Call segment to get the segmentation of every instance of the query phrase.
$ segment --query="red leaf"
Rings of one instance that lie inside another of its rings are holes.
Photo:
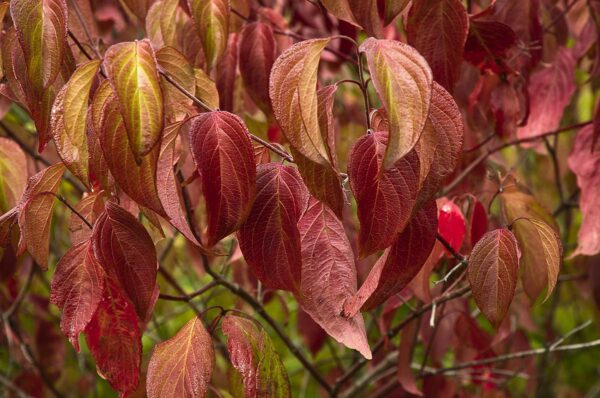
[[[405,329],[401,332],[401,340],[398,352],[397,373],[398,381],[404,390],[408,393],[418,396],[423,396],[416,383],[416,380],[411,367],[411,359],[413,355],[413,351],[415,346],[419,322],[415,320],[409,323]]]
[[[381,304],[389,298],[403,290],[407,285],[418,273],[430,254],[436,241],[437,223],[437,205],[433,199],[417,212],[404,231],[398,234],[393,245],[387,249],[370,271],[368,276],[355,296],[344,304],[344,311],[351,315],[360,310],[367,311]]]
[[[212,246],[225,237],[238,229],[245,220],[252,207],[256,190],[256,167],[254,159],[254,153],[247,128],[239,117],[227,112],[218,111],[199,115],[194,121],[190,129],[190,140],[191,150],[198,172],[202,177],[203,194],[206,200],[208,223],[208,246]]]
[[[247,92],[258,107],[267,115],[271,113],[271,103],[269,95],[269,79],[272,66],[277,56],[277,48],[273,32],[271,26],[260,22],[245,24],[245,26],[241,32],[238,45],[239,49],[239,69]]]
[[[505,317],[515,293],[517,280],[520,254],[516,238],[508,229],[497,229],[486,233],[483,237],[475,246],[470,256],[467,271],[468,278],[476,304],[488,320],[497,328]]]
[[[531,76],[528,88],[530,111],[526,126],[517,129],[517,136],[521,139],[534,137],[544,133],[554,131],[559,127],[565,108],[570,102],[576,88],[574,80],[576,63],[569,49],[563,48],[557,54],[553,62],[549,67],[539,70]]]
[[[220,110],[232,112],[234,111],[234,96],[236,77],[238,65],[238,49],[239,33],[232,33],[229,36],[225,53],[219,62],[216,69],[216,85],[218,93],[219,103]]]
[[[307,211],[303,214],[298,223],[301,238],[302,270],[302,279],[301,288],[297,298],[303,309],[334,339],[350,348],[357,349],[366,359],[371,359],[371,352],[368,343],[362,315],[354,313],[349,316],[342,316],[342,309],[344,302],[356,293],[356,273],[352,249],[346,235],[342,224],[330,208],[311,197]]]
[[[73,345],[78,352],[79,350],[78,336],[85,329],[95,312],[103,296],[104,284],[104,273],[100,265],[94,258],[90,242],[86,241],[74,246],[62,257],[58,264],[52,280],[50,300],[62,310],[61,329]]]
[[[312,319],[310,315],[300,308],[299,307],[297,314],[297,327],[298,333],[313,356],[316,356],[323,346],[327,338],[327,333]]]
[[[108,196],[104,191],[98,191],[89,194],[81,199],[79,203],[75,206],[76,211],[93,225],[104,210],[104,203]],[[92,234],[92,230],[89,227],[77,214],[73,213],[71,216],[69,224],[69,229],[71,233],[71,244],[76,245],[90,239]]]
[[[408,43],[417,49],[427,60],[432,70],[434,80],[447,89],[451,91],[459,76],[464,46],[467,38],[468,28],[468,16],[462,1],[458,0],[421,0],[413,3],[408,17],[407,32]]]
[[[183,326],[172,338],[157,345],[148,364],[147,383],[148,398],[162,397],[167,398],[198,398],[205,397],[210,383],[215,363],[215,356],[211,337],[198,317],[194,317]]]
[[[515,44],[517,39],[515,33],[510,26],[497,21],[471,18],[470,23],[470,30],[465,44],[464,55],[464,59],[483,70],[490,69],[496,73],[505,72],[504,61],[507,56],[507,51]]]
[[[297,291],[300,286],[302,266],[300,236],[297,225],[308,199],[308,193],[296,169],[276,163],[271,163],[257,166],[257,195],[250,214],[240,230],[238,237],[241,249],[248,264],[258,279],[270,288]]]
[[[446,198],[440,198],[439,200],[438,227],[438,231],[442,237],[446,240],[455,251],[459,251],[462,245],[466,231],[466,223],[461,210],[454,202],[449,200]]]
[[[348,166],[348,172],[352,191],[356,199],[358,207],[358,217],[361,225],[359,237],[360,256],[365,257],[392,244],[397,233],[404,229],[411,216],[417,193],[418,185],[419,161],[414,151],[395,163],[393,167],[382,172],[382,162],[387,143],[387,132],[377,132],[362,137],[355,143],[351,151]]]
[[[488,221],[487,214],[485,209],[481,202],[477,200],[474,203],[470,220],[470,241],[471,245],[475,245],[482,237],[487,231],[487,227]]]
[[[568,164],[570,168],[577,177],[577,185],[581,190],[580,201],[579,201],[583,219],[578,235],[578,246],[572,256],[579,255],[594,255],[600,252],[600,225],[597,220],[600,220],[600,196],[598,192],[598,187],[600,187],[600,175],[597,170],[600,170],[600,151],[592,151],[593,131],[593,126],[587,126],[580,130],[577,135],[573,149],[568,159]]]
[[[93,250],[95,257],[109,275],[121,284],[123,290],[134,305],[139,318],[143,322],[148,320],[158,295],[158,289],[156,284],[157,270],[158,266],[154,244],[146,230],[132,214],[120,207],[112,201],[107,201],[105,213],[99,217],[94,226],[92,237]]]
[[[85,333],[87,344],[96,361],[98,373],[109,381],[112,387],[124,395],[136,389],[139,382],[139,377],[142,349],[140,332],[134,306],[129,300],[116,281],[106,277],[103,296],[93,317],[85,329]]]

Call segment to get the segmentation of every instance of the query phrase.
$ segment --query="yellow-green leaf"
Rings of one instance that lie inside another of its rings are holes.
[[[27,181],[27,160],[24,153],[17,143],[7,138],[0,137],[0,213],[4,214],[12,208],[16,206],[25,188]]]
[[[330,156],[324,139],[321,133],[318,119],[317,76],[320,55],[329,42],[330,38],[301,41],[288,49],[275,61],[271,72],[270,83],[270,93],[274,114],[285,136],[296,150],[312,161],[326,166],[331,164]]]
[[[56,97],[53,107],[51,121],[51,130],[59,155],[69,170],[86,185],[88,185],[88,161],[89,157],[86,131],[89,96],[92,84],[100,66],[100,61],[94,60],[81,65],[72,76]]]
[[[229,0],[188,0],[188,4],[193,18],[195,22],[197,31],[200,36],[208,68],[211,69],[216,65],[225,51],[228,42],[230,9]]]
[[[202,69],[198,68],[194,68],[195,80],[195,87],[196,97],[200,99],[211,108],[216,109],[219,107],[219,94],[215,83]]]
[[[360,51],[365,53],[374,86],[387,112],[389,123],[389,141],[384,158],[384,169],[388,169],[394,165],[396,161],[403,157],[414,148],[420,137],[425,126],[429,112],[432,93],[432,73],[426,61],[414,48],[395,40],[379,40],[370,38],[361,44]]]
[[[164,120],[163,97],[160,85],[157,64],[153,49],[148,39],[139,41],[118,43],[112,46],[106,51],[104,62],[109,79],[113,87],[120,106],[120,110],[126,129],[129,144],[136,162],[140,165],[142,156],[147,155],[157,145],[160,140]]]
[[[167,45],[156,52],[156,56],[158,64],[171,78],[190,93],[194,93],[196,85],[194,70],[187,60],[184,55],[174,48]],[[165,107],[165,116],[168,122],[172,122],[180,120],[188,114],[192,112],[192,101],[177,88],[170,83],[163,77],[160,78],[161,85],[163,90]]]

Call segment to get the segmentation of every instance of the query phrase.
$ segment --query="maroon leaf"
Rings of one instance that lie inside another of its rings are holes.
[[[402,158],[391,168],[382,172],[382,162],[387,143],[387,132],[377,132],[360,137],[351,150],[348,171],[352,191],[356,199],[358,207],[358,217],[361,225],[359,237],[360,256],[365,257],[392,244],[397,233],[404,229],[410,218],[417,195],[419,171],[419,159],[414,151]]]
[[[93,317],[85,329],[85,333],[87,344],[95,360],[99,374],[108,380],[112,387],[124,395],[135,390],[138,385],[142,351],[141,336],[134,306],[129,300],[117,282],[107,277],[104,283],[104,294]]]
[[[517,39],[515,34],[511,27],[498,21],[471,18],[469,28],[469,34],[466,41],[464,51],[464,59],[483,70],[489,69],[497,73],[504,72],[504,61],[507,56],[508,50],[516,43]]]
[[[203,191],[206,202],[208,217],[208,246],[212,246],[229,234],[239,229],[252,207],[256,190],[256,167],[254,159],[254,153],[247,128],[239,117],[227,112],[217,111],[199,115],[194,121],[190,129],[190,140],[191,150],[198,172],[202,178]]]
[[[112,201],[107,201],[105,213],[97,220],[92,233],[92,243],[95,257],[105,270],[109,276],[119,282],[124,292],[132,302],[140,320],[144,322],[148,320],[158,295],[156,280],[158,264],[154,245],[146,230],[131,213],[120,207]]]
[[[371,352],[368,343],[362,315],[354,313],[349,316],[342,316],[342,307],[345,301],[353,296],[356,292],[356,271],[354,265],[354,258],[351,247],[342,224],[330,208],[311,197],[308,208],[297,223],[301,238],[302,270],[302,280],[300,292],[297,296],[299,302],[302,307],[331,337],[350,348],[357,349],[366,359],[371,359]]]
[[[470,257],[467,272],[468,278],[476,304],[488,320],[497,328],[505,317],[515,293],[517,280],[520,254],[516,238],[508,229],[496,229],[485,234],[481,240],[474,247]]]
[[[216,69],[216,85],[218,93],[219,103],[220,110],[232,112],[234,111],[234,96],[236,77],[238,65],[238,49],[239,33],[232,33],[229,36],[225,53],[219,62]]]
[[[468,16],[462,1],[458,0],[424,0],[413,3],[408,17],[407,32],[408,43],[417,49],[427,60],[432,70],[434,80],[447,89],[451,91],[459,76],[464,46],[467,38],[468,28]]]
[[[257,168],[257,195],[250,214],[240,230],[238,236],[240,247],[248,264],[258,279],[270,288],[297,291],[300,287],[302,265],[300,236],[297,225],[308,199],[308,193],[296,169],[276,163],[260,164]]]
[[[79,350],[78,336],[83,331],[91,320],[103,296],[104,284],[104,272],[93,256],[90,241],[84,241],[72,247],[61,259],[58,264],[52,280],[51,289],[51,302],[57,305],[62,310],[61,329],[73,345],[78,352]]]
[[[297,314],[297,329],[299,334],[314,357],[319,352],[324,345],[327,338],[327,333],[312,319],[310,315],[300,308],[299,307]]]
[[[344,304],[344,312],[351,315],[360,310],[367,311],[379,305],[402,290],[418,273],[430,254],[436,241],[437,225],[437,207],[436,202],[432,200],[419,210],[404,230],[399,234],[391,247],[387,249],[370,271],[366,279],[355,296]]]

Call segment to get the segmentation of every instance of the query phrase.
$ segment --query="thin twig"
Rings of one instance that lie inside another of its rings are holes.
[[[166,294],[160,294],[159,299],[171,301],[177,301],[188,302],[194,298],[201,295],[206,292],[219,285],[214,281],[212,281],[206,285],[202,288],[194,292],[188,294],[184,294],[177,296]]]

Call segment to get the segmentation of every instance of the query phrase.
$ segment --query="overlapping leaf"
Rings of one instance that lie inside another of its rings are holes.
[[[194,93],[196,86],[196,79],[194,70],[183,54],[172,47],[168,46],[156,51],[156,59],[160,67],[181,87],[190,93]],[[188,114],[192,112],[192,101],[181,91],[166,80],[164,76],[161,76],[160,81],[164,99],[166,120],[172,122],[180,120]]]
[[[356,294],[344,304],[344,310],[346,314],[352,315],[359,311],[367,311],[377,306],[401,291],[417,274],[429,256],[436,241],[437,225],[437,207],[435,201],[431,200],[418,211],[404,230],[397,235],[393,245],[384,252],[370,271],[366,279]]]
[[[210,107],[214,109],[219,108],[220,101],[219,97],[219,93],[215,83],[202,69],[198,68],[194,68],[195,82],[195,89],[196,97],[200,99]]]
[[[257,168],[257,194],[250,214],[240,230],[238,236],[240,247],[248,264],[258,279],[270,288],[297,291],[300,286],[302,265],[301,258],[301,246],[300,235],[297,224],[308,200],[308,193],[296,169],[276,163],[260,164]]]
[[[117,99],[127,134],[129,145],[137,163],[141,164],[142,156],[149,154],[159,143],[163,126],[164,112],[163,96],[160,85],[155,55],[149,40],[145,39],[140,41],[119,43],[110,47],[106,52],[104,59],[104,65]]]
[[[134,306],[127,297],[117,282],[110,278],[106,278],[104,284],[104,293],[95,313],[85,330],[87,345],[95,360],[99,374],[106,378],[114,389],[125,395],[135,390],[138,385],[142,351],[141,336]]]
[[[0,212],[4,213],[16,206],[26,187],[28,174],[26,157],[23,151],[16,142],[4,137],[0,137]]]
[[[69,250],[61,259],[58,264],[52,280],[50,300],[62,310],[61,323],[61,329],[78,352],[79,346],[78,338],[91,320],[103,296],[104,286],[104,272],[93,256],[90,241],[84,241],[73,246]]]
[[[432,73],[425,59],[413,48],[398,41],[386,40],[377,40],[370,37],[361,44],[360,51],[366,54],[370,74],[375,88],[387,112],[389,123],[389,142],[384,158],[383,169],[389,169],[400,159],[412,150],[418,141],[425,126],[429,111],[432,93]]]
[[[468,18],[466,10],[461,0],[424,0],[413,3],[408,17],[407,32],[408,43],[419,51],[428,62],[431,68],[435,81],[450,91],[458,79],[462,60],[462,56],[468,32]]]
[[[78,214],[72,213],[69,224],[70,237],[72,245],[76,245],[90,239],[92,231],[89,227],[79,216],[80,214],[87,221],[93,225],[104,210],[104,204],[109,195],[104,191],[100,190],[88,194],[80,200],[75,207]]]
[[[383,33],[383,23],[379,15],[377,0],[323,0],[322,4],[336,17],[352,24],[358,27],[362,27],[366,31],[369,36],[381,37]],[[392,13],[396,12],[400,12],[398,5],[392,7],[389,0],[386,5],[385,9],[387,18],[390,18]]]
[[[145,228],[141,225],[133,215],[113,202],[109,200],[106,204],[106,210],[95,223],[92,235],[92,240],[94,255],[109,276],[119,282],[121,287],[132,303],[139,318],[142,322],[148,319],[158,295],[158,289],[156,283],[158,265],[155,248],[152,240]]]
[[[211,337],[198,317],[194,317],[183,326],[172,338],[159,344],[155,348],[149,363],[146,386],[149,398],[198,398],[205,397],[207,393],[215,363],[215,356]]]
[[[244,387],[244,396],[254,398],[262,397],[285,398],[291,397],[290,384],[286,370],[269,336],[255,321],[228,314],[222,319],[221,328],[227,339],[227,347],[232,365],[241,375]]]
[[[498,327],[506,315],[514,295],[517,281],[520,254],[517,241],[512,232],[507,229],[497,229],[486,233],[474,247],[470,257],[467,272],[468,278],[476,304],[493,326]]]
[[[331,162],[325,141],[319,127],[318,108],[318,101],[316,89],[318,66],[321,52],[331,39],[314,39],[300,42],[289,48],[276,60],[271,72],[270,83],[270,96],[275,117],[279,123],[284,134],[296,150],[313,162],[326,166]]]
[[[176,48],[180,50],[179,43],[183,33],[183,29],[189,17],[179,5],[179,0],[160,0],[154,2],[148,11],[145,23],[148,37],[156,48],[160,48],[164,46],[168,46]]]
[[[26,247],[36,263],[44,270],[46,270],[48,261],[51,221],[55,202],[55,198],[51,193],[56,193],[60,184],[61,179],[65,169],[64,164],[60,163],[49,167],[41,171],[29,179],[27,186],[20,200],[18,207],[19,214],[18,219],[19,226],[21,230],[21,239],[24,247]]]
[[[209,69],[213,68],[224,54],[227,47],[229,30],[229,21],[230,17],[229,0],[188,0],[189,9],[195,22],[197,31],[200,37],[206,60]]]
[[[75,176],[88,185],[88,162],[89,156],[88,152],[87,133],[88,100],[91,88],[100,65],[100,61],[95,60],[83,64],[76,70],[67,83],[58,94],[53,105],[51,123],[51,132],[59,154],[63,162]]]
[[[227,112],[217,111],[202,114],[195,118],[190,130],[190,140],[191,150],[198,172],[202,177],[203,192],[206,202],[208,217],[208,246],[212,246],[220,240],[238,229],[245,220],[252,207],[256,190],[256,167],[254,159],[254,153],[247,128],[239,117]]]
[[[394,166],[382,172],[382,164],[387,142],[387,135],[384,131],[362,136],[351,149],[348,171],[351,189],[356,199],[358,208],[358,217],[361,225],[359,237],[360,253],[361,257],[367,256],[379,250],[383,250],[392,244],[397,233],[403,229],[410,219],[417,196],[419,172],[419,159],[414,151],[396,162]]]
[[[302,279],[300,292],[297,296],[299,302],[302,307],[331,337],[350,348],[356,349],[368,360],[372,356],[368,343],[363,319],[361,314],[354,314],[348,317],[342,316],[342,308],[344,301],[351,298],[356,292],[356,273],[353,252],[341,222],[329,207],[313,198],[311,198],[307,209],[298,222],[298,228],[300,232],[302,263]]]

